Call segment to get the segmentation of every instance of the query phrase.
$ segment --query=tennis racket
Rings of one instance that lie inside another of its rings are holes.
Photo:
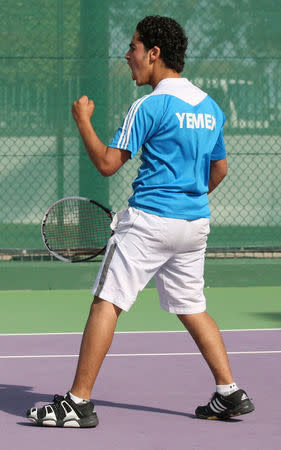
[[[58,259],[65,262],[77,262],[88,261],[103,253],[107,244],[108,240],[112,234],[110,226],[114,212],[95,201],[81,197],[66,197],[55,202],[46,212],[43,218],[41,229],[43,241],[49,252]]]

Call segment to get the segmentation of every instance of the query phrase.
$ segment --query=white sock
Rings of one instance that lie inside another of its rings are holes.
[[[81,398],[76,396],[70,392],[69,393],[70,397],[73,402],[74,400],[74,403],[79,404],[83,403],[87,403],[87,401]]]
[[[230,383],[232,384],[224,385],[216,385],[216,392],[224,396],[226,396],[231,394],[239,389],[236,384],[237,383]]]

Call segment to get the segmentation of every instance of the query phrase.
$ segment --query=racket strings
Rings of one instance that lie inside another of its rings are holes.
[[[82,202],[74,199],[69,200],[56,204],[50,211],[45,226],[45,233],[47,240],[53,251],[63,256],[78,259],[83,259],[87,254],[94,255],[100,252],[106,245],[111,233],[110,225],[111,219],[103,209],[91,202],[87,201]]]

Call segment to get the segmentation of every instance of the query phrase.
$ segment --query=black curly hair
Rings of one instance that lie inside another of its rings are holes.
[[[182,27],[172,18],[156,15],[154,16],[148,16],[141,20],[137,25],[136,30],[138,34],[138,39],[143,43],[146,50],[148,50],[157,45],[161,51],[161,57],[167,67],[173,69],[179,73],[183,71],[186,51],[188,43],[188,39]]]

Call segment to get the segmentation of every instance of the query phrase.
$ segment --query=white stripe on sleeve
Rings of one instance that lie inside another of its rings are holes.
[[[126,150],[129,142],[131,131],[136,114],[140,106],[143,102],[148,96],[148,94],[140,99],[134,102],[130,108],[126,117],[123,125],[122,130],[117,146],[117,148],[120,148]]]

